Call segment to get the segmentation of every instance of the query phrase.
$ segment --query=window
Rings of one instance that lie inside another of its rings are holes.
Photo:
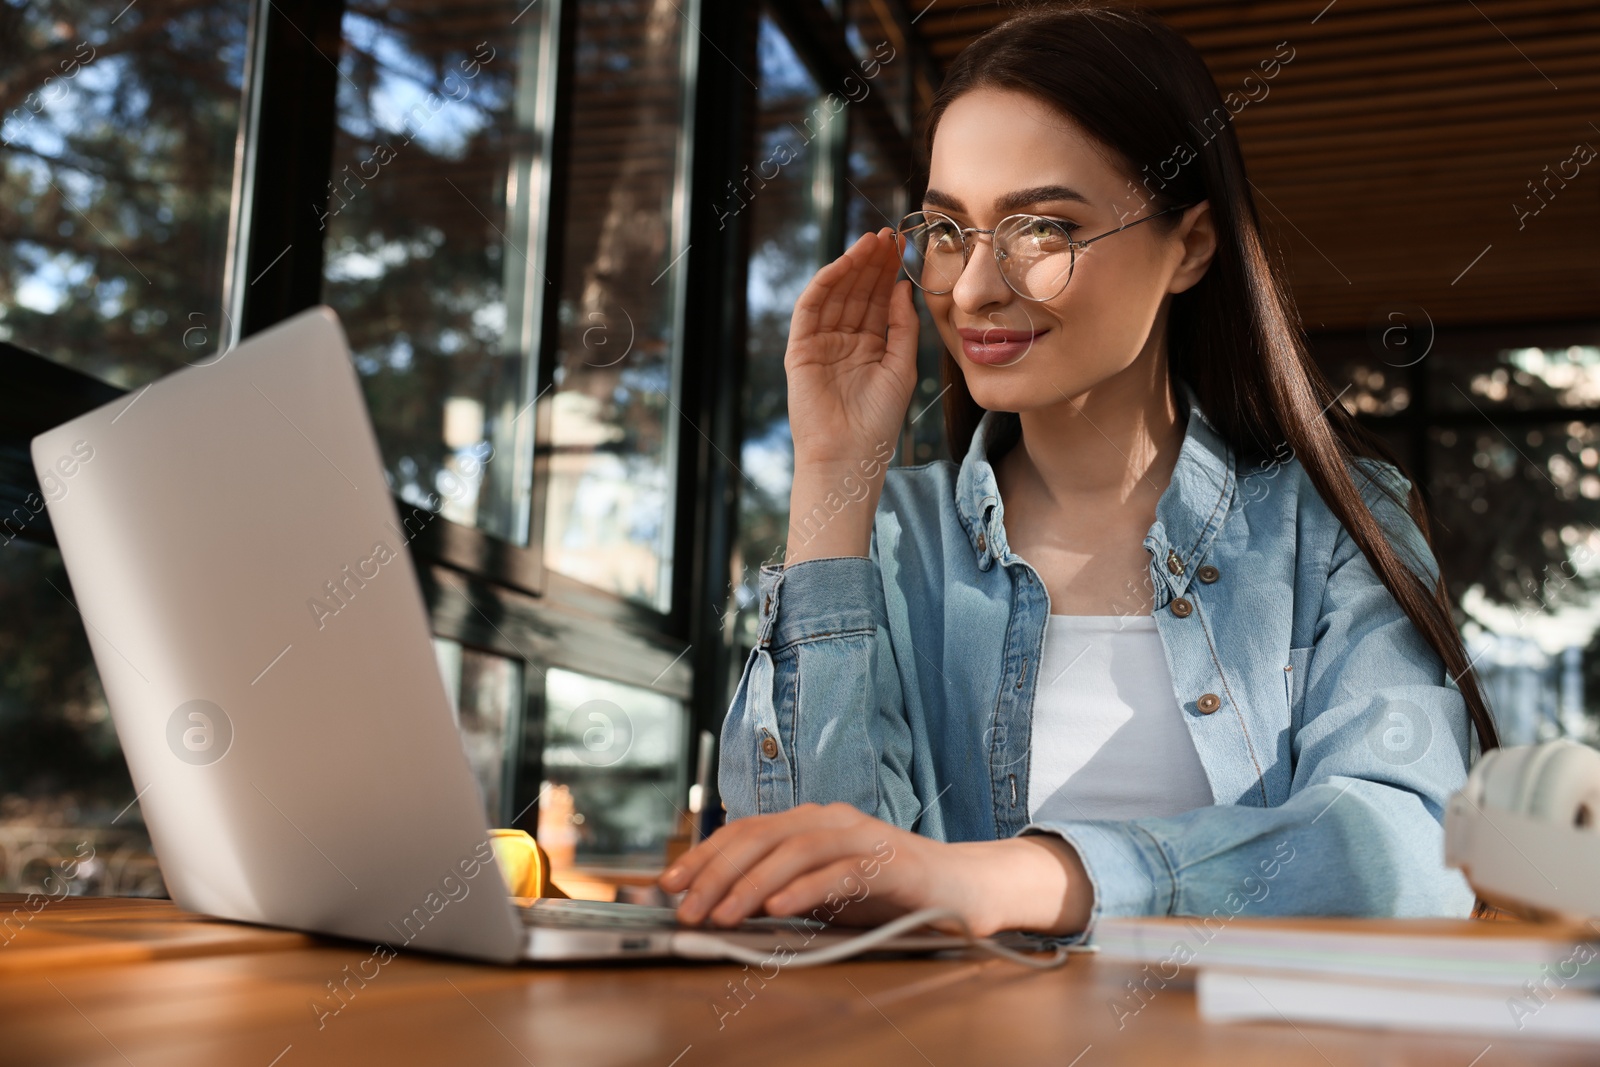
[[[523,732],[523,663],[516,659],[466,647],[452,639],[436,637],[433,644],[466,754],[484,800],[486,817],[491,826],[509,826],[518,814],[513,808],[513,788],[520,761],[520,742]]]
[[[681,82],[685,33],[692,32],[676,6],[637,0],[579,4],[576,15],[567,189],[563,217],[558,345],[554,360],[544,486],[544,546],[546,566],[663,612],[671,607],[674,489],[679,427],[677,391],[685,247],[683,189],[685,98]]]
[[[670,838],[687,833],[688,720],[684,703],[643,687],[622,685],[569,670],[552,668],[544,676],[546,733],[537,838],[546,849],[557,878],[583,878],[583,869],[645,867],[659,863]]]
[[[502,4],[505,19],[466,19],[449,6],[425,9],[352,1],[344,14],[333,169],[324,213],[324,300],[340,312],[366,392],[392,487],[403,500],[516,544],[528,541],[533,438],[532,389],[541,296],[538,229],[545,213],[540,191],[545,162],[538,149],[542,99],[552,90],[539,65],[542,10],[511,24],[516,5]]]
[[[1600,502],[1600,329],[1581,325],[1422,331],[1382,324],[1365,337],[1326,336],[1312,342],[1344,405],[1394,446],[1426,493],[1434,523],[1434,540],[1470,657],[1506,744],[1524,744],[1564,736],[1594,743],[1600,740]]]
[[[223,0],[201,7],[178,0],[148,0],[127,10],[58,0],[7,7],[7,34],[0,37],[0,66],[9,72],[0,102],[0,234],[0,337],[122,387],[131,388],[220,351],[225,335],[223,292],[249,11],[248,0]]]
[[[754,643],[754,597],[761,563],[782,563],[794,461],[787,414],[787,390],[784,363],[790,316],[796,298],[826,259],[838,254],[824,238],[833,180],[829,172],[828,147],[844,126],[798,53],[770,14],[764,10],[759,24],[757,117],[754,147],[733,206],[747,214],[750,245],[746,302],[748,327],[744,415],[739,553],[742,566],[745,610],[741,616],[739,636],[746,645]]]
[[[215,356],[225,341],[224,293],[234,173],[250,7],[246,0],[223,0],[200,7],[175,0],[148,0],[128,10],[62,1],[7,6],[7,34],[0,36],[0,69],[29,75],[8,82],[0,99],[0,338],[126,389]],[[56,892],[43,881],[72,860],[72,893],[163,895],[164,890],[59,554],[44,542],[42,517],[0,536],[0,779],[0,891]],[[28,470],[24,453],[7,470]]]
[[[880,0],[844,0],[846,43],[861,65],[857,77],[870,85],[862,94],[869,91],[880,94],[901,133],[908,136],[912,131],[910,109],[910,88],[913,65],[906,37],[887,4]]]
[[[885,226],[895,227],[913,207],[910,201],[909,159],[903,147],[898,159],[887,150],[879,136],[880,130],[858,113],[852,116],[847,182],[849,191],[846,202],[846,242]],[[919,379],[907,412],[907,421],[898,452],[903,464],[916,464],[946,458],[939,384],[943,345],[920,291],[912,292],[920,321],[918,353]],[[910,58],[880,48],[880,54],[888,57],[882,64],[865,66],[862,71],[875,70],[879,77],[897,60],[909,70]]]
[[[548,830],[547,803],[562,804],[584,829],[581,847],[562,853],[564,865],[625,865],[664,847],[685,790],[687,712],[683,671],[661,647],[672,619],[685,274],[691,22],[680,8],[639,0],[563,5],[494,4],[494,17],[464,18],[459,4],[426,10],[356,1],[346,5],[336,97],[339,121],[325,219],[323,293],[345,321],[395,493],[440,518],[417,543],[442,666],[456,693],[459,725],[492,822]],[[604,695],[638,723],[639,743],[625,759],[567,768],[592,732],[561,740],[562,698],[576,685]],[[571,611],[631,629],[570,631]],[[647,652],[631,644],[640,630],[656,639]]]
[[[743,444],[740,456],[740,525],[735,573],[738,578],[736,640],[745,648],[754,643],[755,595],[762,563],[781,563],[791,531],[788,498],[793,476],[793,445],[788,421],[785,358],[792,305],[816,271],[864,232],[896,226],[908,209],[913,158],[904,123],[915,60],[889,4],[847,0],[840,7],[843,53],[855,59],[854,67],[834,71],[825,57],[802,51],[780,5],[764,5],[758,26],[755,144],[725,208],[742,216],[749,234]],[[943,436],[937,412],[923,418],[936,396],[938,338],[925,321],[922,337],[923,375],[895,456],[900,463],[933,459]]]

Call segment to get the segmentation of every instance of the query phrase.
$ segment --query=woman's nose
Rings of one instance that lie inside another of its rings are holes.
[[[1015,295],[1002,276],[993,249],[991,234],[971,234],[968,239],[972,242],[971,252],[951,294],[956,306],[966,314],[973,315],[992,304],[1007,304]]]

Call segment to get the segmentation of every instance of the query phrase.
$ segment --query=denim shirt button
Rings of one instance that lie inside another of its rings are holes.
[[[1175,575],[1183,573],[1184,569],[1184,565],[1182,561],[1173,550],[1169,550],[1167,561],[1166,560],[1168,571]]]
[[[1208,584],[1216,582],[1220,576],[1218,568],[1209,564],[1200,566],[1196,573],[1197,578],[1202,582]]]
[[[980,531],[977,537],[977,546],[980,553],[987,553],[987,543],[985,534]]]
[[[770,734],[763,737],[760,745],[763,756],[769,760],[777,758],[779,747],[775,739]]]
[[[1217,711],[1220,707],[1220,699],[1216,694],[1210,693],[1206,693],[1199,697],[1197,703],[1197,708],[1202,714],[1209,715]]]
[[[1171,602],[1170,609],[1175,616],[1182,618],[1186,618],[1192,613],[1193,607],[1190,601],[1183,597],[1177,597]]]

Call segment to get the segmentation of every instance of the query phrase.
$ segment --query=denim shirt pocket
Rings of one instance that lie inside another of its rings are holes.
[[[1284,672],[1285,677],[1286,695],[1290,714],[1291,734],[1297,732],[1301,725],[1307,672],[1313,650],[1311,646],[1289,649],[1289,662]]]

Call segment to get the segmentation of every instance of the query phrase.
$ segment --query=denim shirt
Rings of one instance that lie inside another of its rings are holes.
[[[1201,410],[1192,388],[1180,381],[1187,425],[1179,456],[1145,539],[1155,618],[1177,704],[1211,786],[1214,804],[1174,816],[1030,822],[1028,773],[1032,711],[1050,601],[1041,578],[1007,543],[1003,506],[987,451],[1002,412],[985,412],[960,467],[947,460],[887,470],[867,556],[819,558],[760,570],[758,633],[722,728],[719,785],[729,818],[781,811],[804,802],[840,802],[942,842],[999,839],[1025,833],[1057,833],[1078,851],[1095,892],[1086,940],[1103,917],[1131,915],[1251,915],[1464,916],[1474,897],[1461,873],[1443,866],[1442,808],[1464,781],[1471,751],[1465,698],[1285,446],[1269,461],[1243,463]],[[1403,495],[1410,483],[1390,464],[1362,457],[1351,464],[1355,483],[1406,564],[1432,586],[1438,565],[1410,514],[1379,490],[1380,479]]]

